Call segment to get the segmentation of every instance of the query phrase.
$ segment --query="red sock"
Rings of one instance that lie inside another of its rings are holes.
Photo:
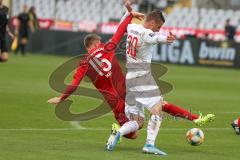
[[[184,109],[180,107],[173,104],[168,103],[164,105],[163,106],[163,111],[169,113],[167,114],[171,114],[172,116],[184,118],[189,120],[192,121],[199,118],[199,116],[195,114],[193,114],[187,110]]]
[[[238,118],[238,125],[240,128],[240,118]]]

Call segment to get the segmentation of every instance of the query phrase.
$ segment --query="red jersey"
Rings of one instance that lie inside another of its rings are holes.
[[[115,56],[115,49],[118,44],[124,35],[126,31],[128,25],[132,19],[132,15],[129,15],[119,26],[116,33],[112,37],[110,42],[106,44],[101,44],[86,54],[84,59],[79,65],[73,77],[72,84],[68,86],[66,92],[62,95],[61,99],[64,100],[75,91],[80,83],[84,76],[88,76],[91,80],[95,87],[100,91],[109,103],[113,99],[120,98],[124,100],[125,98],[125,77],[123,73],[116,57]]]

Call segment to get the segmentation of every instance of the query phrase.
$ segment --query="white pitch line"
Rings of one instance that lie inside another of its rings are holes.
[[[89,131],[108,131],[111,129],[107,128],[81,128],[83,129],[75,128],[57,128],[53,129],[41,128],[13,128],[11,129],[0,129],[0,131],[82,131],[80,130]],[[159,130],[164,131],[184,131],[190,129],[188,128],[162,128]],[[229,130],[232,128],[228,127],[230,128],[200,128],[203,130],[215,131],[220,130]],[[142,129],[145,130],[147,129]]]
[[[77,122],[74,121],[69,123],[71,124],[69,125],[74,126],[72,127],[80,130],[83,130],[88,129],[80,125],[80,122],[75,121]]]
[[[215,114],[240,114],[240,112],[212,112]]]
[[[220,114],[224,114],[222,115],[227,114],[239,114],[240,116],[240,112],[210,112],[212,111],[209,112],[205,111],[207,112],[204,111],[203,113],[207,113]],[[98,118],[101,118],[110,116],[114,116],[113,115],[112,113],[108,113],[100,117]],[[170,116],[172,115],[167,114],[169,113],[163,112],[165,114]]]

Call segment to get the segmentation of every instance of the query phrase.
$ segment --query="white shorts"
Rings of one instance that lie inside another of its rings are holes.
[[[149,110],[154,106],[162,101],[162,97],[160,93],[159,89],[154,79],[151,74],[151,72],[143,72],[140,74],[136,74],[136,72],[134,73],[128,73],[126,77],[126,98],[125,109],[125,113],[128,118],[131,114],[136,115],[140,115],[138,116],[144,117],[144,108],[148,109]]]
[[[162,97],[160,96],[156,97],[144,98],[136,98],[137,104],[138,105],[135,105],[131,106],[126,103],[125,104],[125,113],[128,119],[132,119],[130,118],[132,114],[134,115],[138,115],[144,118],[145,116],[144,108],[145,110],[145,108],[149,110],[158,103],[162,101]]]

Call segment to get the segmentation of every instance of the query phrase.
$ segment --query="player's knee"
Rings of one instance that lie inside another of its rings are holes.
[[[139,126],[139,129],[143,128],[144,124],[144,118],[142,117],[138,117],[136,120]]]
[[[153,115],[162,115],[162,105],[163,104],[159,103],[157,104],[153,107],[150,109],[150,113]]]

